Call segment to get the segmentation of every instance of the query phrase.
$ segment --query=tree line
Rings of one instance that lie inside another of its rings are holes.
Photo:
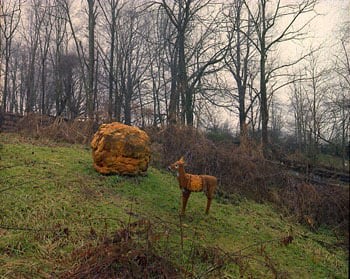
[[[280,0],[261,0],[257,1],[241,0],[220,1],[208,0],[93,0],[80,1],[66,0],[7,0],[0,3],[0,51],[1,55],[0,98],[2,111],[23,114],[34,112],[74,119],[78,117],[107,121],[113,120],[141,126],[176,124],[206,127],[217,125],[218,121],[215,111],[221,109],[237,115],[231,122],[237,121],[241,134],[246,130],[259,137],[265,147],[288,124],[294,135],[295,143],[301,150],[307,147],[310,152],[317,149],[322,141],[340,147],[344,156],[349,136],[350,78],[349,47],[349,22],[343,22],[333,48],[338,48],[337,54],[331,57],[331,63],[325,63],[320,53],[321,45],[287,59],[278,59],[282,47],[291,42],[302,44],[308,36],[308,26],[317,15],[316,10],[317,0],[284,1]],[[289,100],[281,100],[279,94],[288,92]],[[287,118],[283,116],[287,112],[291,115]],[[288,107],[283,107],[283,103],[288,103]]]

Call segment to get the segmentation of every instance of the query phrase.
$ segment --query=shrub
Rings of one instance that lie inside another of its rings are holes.
[[[275,167],[263,159],[260,146],[248,141],[242,141],[240,146],[225,141],[220,143],[209,140],[204,133],[191,127],[175,126],[171,126],[161,130],[147,130],[151,138],[152,144],[153,164],[164,167],[184,156],[187,164],[186,171],[190,173],[205,174],[215,175],[219,180],[221,191],[228,193],[240,193],[260,201],[265,199],[268,192],[268,186],[274,184],[276,177],[281,175],[280,170],[276,171]]]

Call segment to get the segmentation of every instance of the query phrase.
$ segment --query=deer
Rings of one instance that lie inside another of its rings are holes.
[[[185,172],[185,161],[182,156],[179,160],[168,166],[168,171],[176,171],[178,180],[179,182],[179,186],[182,192],[182,208],[181,215],[185,215],[186,206],[191,192],[199,192],[203,191],[207,198],[207,204],[205,213],[209,215],[209,211],[211,204],[217,185],[217,178],[213,176],[209,175],[201,175],[189,174]]]

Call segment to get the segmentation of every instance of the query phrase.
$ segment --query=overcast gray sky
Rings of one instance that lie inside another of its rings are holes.
[[[313,33],[314,38],[312,39],[314,44],[325,42],[325,48],[329,48],[338,41],[339,35],[337,31],[342,24],[346,21],[350,21],[350,0],[321,0],[316,8],[318,13],[322,15],[316,17],[311,26],[311,29]],[[329,54],[331,54],[334,49],[330,49]]]

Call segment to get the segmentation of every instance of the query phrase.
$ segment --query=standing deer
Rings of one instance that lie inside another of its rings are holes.
[[[184,216],[187,203],[191,192],[198,192],[203,191],[207,197],[207,205],[205,213],[208,214],[215,190],[217,186],[217,178],[213,176],[207,175],[198,175],[190,174],[186,173],[184,168],[185,162],[182,156],[179,160],[168,166],[168,169],[172,171],[177,171],[177,177],[179,182],[179,186],[182,192],[182,210],[181,214]]]

